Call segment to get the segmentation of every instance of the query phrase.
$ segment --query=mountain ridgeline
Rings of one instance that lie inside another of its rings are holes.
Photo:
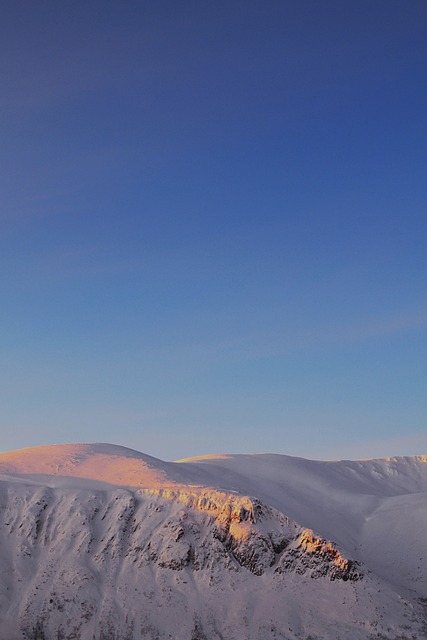
[[[0,640],[165,640],[299,640],[384,638],[406,640],[427,638],[427,596],[425,532],[427,528],[427,458],[421,457],[360,461],[320,462],[275,455],[212,456],[170,464],[116,445],[86,444],[39,447],[0,454]]]

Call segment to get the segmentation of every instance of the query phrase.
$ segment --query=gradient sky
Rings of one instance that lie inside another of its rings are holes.
[[[15,1],[3,5],[0,26],[1,75],[0,106],[0,228],[1,450],[61,442],[100,441],[121,444],[166,459],[216,452],[274,452],[313,458],[362,457],[427,453],[427,179],[427,5],[425,0],[292,0],[155,0]]]

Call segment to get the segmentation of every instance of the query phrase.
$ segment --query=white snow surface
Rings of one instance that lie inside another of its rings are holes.
[[[427,639],[427,456],[401,457],[355,461],[315,461],[274,454],[206,456],[168,463],[127,448],[108,444],[47,445],[0,454],[0,640],[137,640],[141,638],[188,640],[298,640],[383,638],[406,640]]]

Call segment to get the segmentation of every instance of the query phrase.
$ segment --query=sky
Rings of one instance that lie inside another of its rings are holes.
[[[0,451],[61,442],[112,442],[168,460],[204,454],[273,452],[318,459],[427,454],[427,107],[427,6],[424,0],[301,0],[149,0],[64,0],[18,0],[3,7],[0,28],[0,358]]]

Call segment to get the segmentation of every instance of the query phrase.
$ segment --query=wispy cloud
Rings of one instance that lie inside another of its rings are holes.
[[[405,310],[393,316],[363,324],[359,326],[350,327],[347,332],[343,331],[343,338],[347,341],[355,342],[368,340],[377,337],[383,337],[406,331],[422,329],[427,329],[427,307],[420,307],[420,308]]]
[[[427,329],[427,310],[423,307],[405,310],[392,316],[374,319],[361,325],[318,327],[314,325],[303,329],[283,327],[280,329],[230,333],[224,339],[218,338],[189,342],[179,345],[165,345],[165,355],[194,364],[220,361],[225,357],[230,361],[242,361],[304,353],[325,348],[344,348],[359,344],[361,345],[390,336]]]

